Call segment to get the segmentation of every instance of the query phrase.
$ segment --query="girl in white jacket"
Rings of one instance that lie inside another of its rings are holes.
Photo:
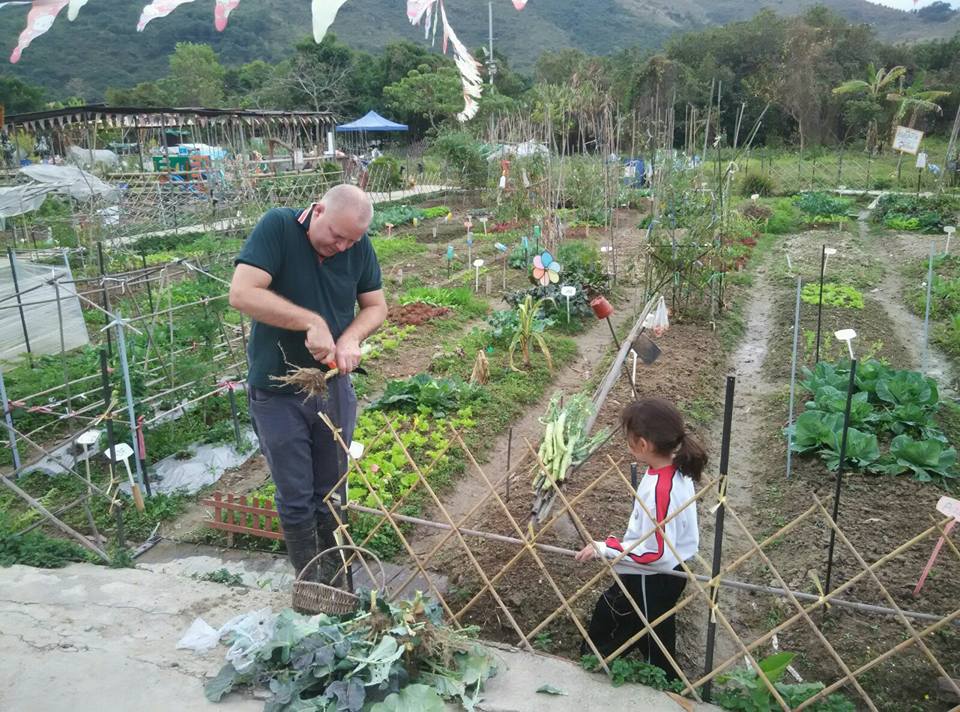
[[[707,455],[701,444],[687,432],[681,413],[668,400],[648,399],[628,404],[621,416],[621,423],[630,452],[648,467],[638,484],[637,494],[644,507],[636,501],[623,540],[611,535],[603,542],[590,542],[575,557],[582,563],[599,557],[620,558],[615,568],[630,596],[647,619],[651,622],[675,606],[687,583],[683,576],[649,573],[649,569],[664,571],[680,570],[679,564],[697,554],[699,540],[696,503],[683,507],[695,495],[695,484],[700,478],[707,462]],[[598,599],[588,631],[589,637],[602,655],[610,655],[642,629],[643,625],[623,590],[615,583]],[[669,660],[649,634],[622,652],[640,651],[650,663],[664,669],[669,679],[677,679],[677,674]],[[672,659],[676,659],[676,616],[671,616],[653,628]],[[648,512],[662,525],[663,535],[655,526]],[[583,654],[593,652],[584,642]]]

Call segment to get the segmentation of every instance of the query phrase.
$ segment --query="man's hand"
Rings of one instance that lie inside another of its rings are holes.
[[[305,345],[315,360],[323,362],[336,351],[336,346],[328,326],[322,319],[319,318],[309,326],[306,332],[306,336]]]
[[[348,374],[354,371],[360,363],[361,359],[361,352],[359,342],[355,339],[348,336],[342,336],[335,348],[335,360],[340,373],[344,374]]]

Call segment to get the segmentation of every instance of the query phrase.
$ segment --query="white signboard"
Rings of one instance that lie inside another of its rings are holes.
[[[913,155],[917,154],[922,139],[924,134],[920,131],[898,125],[893,144],[893,149]]]
[[[916,159],[916,168],[921,170],[927,167],[927,152],[918,152]]]

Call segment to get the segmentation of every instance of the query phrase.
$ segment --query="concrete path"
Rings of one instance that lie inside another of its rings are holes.
[[[289,604],[288,595],[249,588],[236,588],[138,569],[113,569],[78,563],[55,571],[16,566],[0,570],[0,709],[11,712],[141,712],[194,711],[251,712],[262,710],[264,701],[234,693],[218,706],[204,700],[201,683],[220,669],[225,651],[222,647],[202,656],[174,648],[177,641],[196,616],[217,627],[236,614],[268,606],[278,610]],[[604,676],[587,674],[569,661],[496,647],[492,649],[501,672],[487,685],[484,702],[477,708],[489,712],[607,712],[625,710],[676,712],[685,709],[666,695],[640,686],[612,687]],[[537,694],[535,689],[547,683],[568,693],[564,696]],[[698,705],[697,710],[716,709]]]

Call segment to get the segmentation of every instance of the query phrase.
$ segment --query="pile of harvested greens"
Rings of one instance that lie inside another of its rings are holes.
[[[344,616],[305,616],[287,608],[277,616],[272,637],[257,651],[251,663],[242,665],[241,672],[229,661],[206,686],[206,698],[218,703],[231,690],[243,686],[267,686],[272,694],[265,706],[264,712],[444,712],[444,699],[458,700],[467,711],[475,709],[483,683],[496,672],[489,654],[469,636],[471,631],[455,630],[443,624],[439,606],[417,595],[413,600],[393,605],[372,593],[362,598],[357,612]]]
[[[539,463],[535,465],[533,485],[535,491],[548,490],[558,483],[562,483],[571,468],[584,462],[607,438],[609,434],[606,430],[591,437],[586,431],[586,424],[595,411],[592,401],[585,394],[576,394],[567,398],[564,404],[562,394],[558,393],[552,397],[544,417],[540,419],[545,426],[545,432],[538,454]]]

